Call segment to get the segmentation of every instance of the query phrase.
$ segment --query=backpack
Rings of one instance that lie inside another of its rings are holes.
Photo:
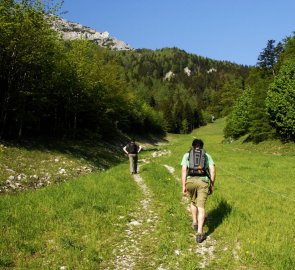
[[[128,144],[127,149],[128,153],[131,154],[137,154],[138,150],[138,148],[136,144],[132,142]]]
[[[204,149],[195,149],[192,147],[189,152],[189,161],[188,176],[207,176],[208,174],[206,171],[205,165],[206,157],[206,153]]]

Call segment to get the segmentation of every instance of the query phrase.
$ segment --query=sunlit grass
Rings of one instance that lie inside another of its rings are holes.
[[[115,242],[120,241],[124,227],[130,218],[129,213],[135,208],[139,195],[137,185],[130,178],[129,174],[125,170],[125,166],[118,166],[106,172],[94,174],[66,183],[50,187],[34,192],[27,192],[14,196],[0,196],[1,215],[0,222],[1,226],[0,263],[1,267],[13,267],[25,269],[57,269],[64,265],[69,269],[96,269],[112,256],[112,247]]]
[[[215,190],[208,200],[207,207],[208,223],[204,229],[214,241],[214,257],[209,262],[205,269],[265,269],[284,270],[295,269],[295,240],[294,217],[295,197],[294,144],[282,144],[276,141],[265,142],[257,145],[249,143],[245,144],[242,140],[226,143],[221,135],[225,120],[221,119],[188,135],[168,135],[169,143],[158,146],[151,146],[140,154],[140,159],[150,160],[150,164],[141,161],[140,175],[152,193],[150,207],[157,219],[154,230],[149,230],[149,224],[143,224],[143,230],[148,231],[138,244],[142,259],[136,261],[137,269],[154,269],[151,265],[168,269],[181,269],[188,270],[197,269],[202,256],[195,253],[197,246],[191,226],[191,218],[187,208],[188,202],[183,201],[180,182],[181,162],[182,155],[189,150],[193,137],[204,139],[206,149],[212,156],[216,164],[217,172]],[[107,269],[116,257],[114,250],[115,243],[123,243],[128,236],[125,229],[145,196],[129,174],[127,158],[124,163],[102,172],[94,173],[62,183],[38,190],[0,196],[0,220],[1,230],[0,253],[0,268],[31,269],[59,269],[63,265],[69,269]],[[153,151],[165,151],[166,155],[153,157]],[[163,165],[168,165],[176,170],[172,175]],[[27,149],[27,156],[33,154]]]
[[[256,145],[237,141],[230,144],[225,143],[222,134],[224,119],[200,129],[187,136],[174,135],[175,144],[166,147],[171,151],[170,157],[163,157],[161,162],[176,168],[175,174],[180,177],[180,163],[182,155],[188,150],[194,137],[204,139],[206,149],[214,158],[217,169],[217,177],[214,194],[208,199],[207,211],[210,221],[207,229],[217,241],[216,259],[208,269],[234,269],[240,266],[252,267],[258,269],[295,269],[294,227],[292,224],[293,210],[295,206],[295,173],[292,168],[295,161],[294,152],[295,148],[293,144],[282,144],[278,142],[271,141]]]
[[[248,265],[264,267],[271,269],[295,269],[294,228],[291,224],[295,202],[295,172],[291,169],[295,161],[293,144],[283,145],[276,142],[266,142],[260,145],[248,144],[238,141],[231,144],[224,144],[214,131],[215,128],[218,134],[219,122],[216,126],[212,125],[200,130],[198,136],[203,136],[208,149],[215,159],[218,173],[216,185],[216,192],[209,204],[209,209],[213,210],[217,200],[222,200],[226,202],[232,211],[214,232],[217,238],[221,238],[224,243],[234,243],[238,247],[239,261]],[[228,249],[231,253],[235,246]]]
[[[194,242],[194,237],[189,216],[185,206],[182,202],[182,196],[179,183],[164,167],[160,162],[154,161],[154,162],[146,166],[142,174],[142,175],[150,187],[154,194],[156,207],[159,217],[159,222],[157,225],[157,243],[153,243],[153,250],[158,261],[169,269],[195,269],[197,261],[196,258],[192,261],[191,261],[192,253],[188,252]],[[188,268],[188,263],[190,260],[194,266],[193,268]]]

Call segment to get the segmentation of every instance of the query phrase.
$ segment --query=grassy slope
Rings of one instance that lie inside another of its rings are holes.
[[[192,251],[196,246],[190,226],[191,222],[186,205],[182,203],[180,182],[167,172],[163,165],[166,164],[176,169],[175,176],[180,177],[180,161],[184,152],[188,150],[194,136],[204,139],[206,149],[214,158],[217,168],[217,179],[215,192],[208,201],[209,224],[206,228],[216,242],[214,258],[206,269],[295,269],[293,211],[295,204],[295,176],[292,167],[295,161],[294,145],[282,145],[277,142],[266,142],[260,145],[244,144],[237,142],[230,144],[222,144],[223,119],[215,123],[200,129],[189,135],[171,135],[168,144],[156,148],[164,150],[169,150],[171,155],[152,158],[151,154],[155,149],[143,152],[140,157],[150,159],[151,163],[142,166],[140,174],[154,194],[152,206],[159,217],[156,230],[151,237],[146,236],[141,244],[141,250],[147,259],[137,262],[137,269],[148,269],[151,261],[168,269],[195,269],[201,259]],[[114,242],[123,241],[126,236],[124,232],[142,195],[141,191],[128,174],[128,165],[127,161],[104,172],[96,172],[69,182],[48,187],[34,192],[30,191],[14,195],[1,195],[0,200],[0,218],[1,232],[0,255],[0,268],[9,267],[20,269],[56,269],[65,265],[69,269],[104,269],[114,258],[112,251]]]
[[[244,263],[260,270],[264,266],[271,269],[295,269],[294,235],[295,231],[292,222],[293,211],[295,204],[295,173],[292,168],[295,161],[294,150],[294,144],[282,145],[278,142],[266,142],[260,145],[246,144],[239,142],[231,144],[222,144],[221,132],[224,125],[222,120],[197,131],[193,134],[204,139],[207,151],[212,154],[216,163],[218,172],[216,190],[215,194],[209,202],[209,209],[213,223],[211,229],[214,233],[214,237],[218,240],[220,251],[220,264],[229,269],[234,264]],[[238,254],[239,260],[233,260],[233,251]]]
[[[192,248],[187,242],[193,241],[187,237],[189,233],[190,219],[185,218],[179,207],[181,199],[180,190],[180,184],[176,184],[168,175],[163,172],[163,163],[176,168],[175,176],[180,176],[180,161],[183,153],[189,149],[193,137],[203,138],[206,150],[213,155],[217,168],[217,179],[215,192],[208,201],[209,223],[206,229],[217,242],[215,252],[214,259],[206,269],[295,269],[295,260],[293,214],[295,203],[295,173],[292,169],[295,160],[293,143],[283,145],[278,142],[265,142],[259,145],[245,144],[239,141],[229,144],[223,144],[222,130],[225,120],[220,120],[215,123],[200,129],[189,135],[172,136],[170,139],[171,145],[163,147],[171,151],[171,155],[158,158],[152,163],[148,165],[142,175],[149,183],[155,194],[159,194],[157,199],[163,216],[162,223],[163,229],[160,228],[161,239],[158,243],[158,258],[167,257],[166,264],[175,269],[176,262],[182,267],[178,269],[194,269],[199,260],[186,251]],[[183,256],[175,256],[175,250],[182,250]]]
[[[70,182],[52,186],[36,191],[25,192],[16,196],[4,195],[0,197],[1,225],[0,267],[9,266],[18,269],[58,269],[65,264],[70,269],[95,269],[103,261],[112,256],[112,246],[115,241],[120,241],[122,231],[126,223],[130,219],[129,214],[134,209],[139,196],[135,183],[131,181],[125,165],[119,165],[103,173],[96,173],[89,176],[84,176]]]
[[[241,260],[254,266],[261,263],[272,269],[295,269],[294,235],[295,231],[292,225],[292,211],[295,205],[295,173],[292,169],[295,160],[294,151],[294,144],[282,145],[278,142],[265,142],[259,145],[236,143],[230,144],[221,144],[218,129],[212,125],[202,130],[209,143],[208,150],[214,154],[219,172],[217,194],[211,206],[214,212],[214,204],[222,202],[230,211],[218,230],[217,235],[226,244],[230,240],[236,242],[239,246]],[[222,128],[223,122],[217,124]]]
[[[0,144],[0,193],[11,192],[16,192],[20,190],[34,189],[50,185],[54,183],[64,182],[74,177],[84,175],[94,171],[102,170],[119,163],[125,159],[122,150],[123,141],[127,139],[121,136],[115,143],[109,142],[102,142],[94,140],[82,141],[51,141],[31,142],[27,141],[20,143],[9,143],[7,142]]]

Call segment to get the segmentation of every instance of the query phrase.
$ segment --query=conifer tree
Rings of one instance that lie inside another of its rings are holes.
[[[278,43],[276,47],[275,44],[275,40],[268,40],[266,48],[261,52],[258,58],[258,60],[257,65],[263,69],[267,70],[271,70],[273,76],[275,76],[275,64],[277,63],[279,56],[282,52],[283,50],[283,46],[281,42]]]

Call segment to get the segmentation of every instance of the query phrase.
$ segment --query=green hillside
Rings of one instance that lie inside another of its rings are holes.
[[[294,34],[280,41],[268,40],[266,46],[259,55],[256,66],[240,65],[226,61],[219,61],[186,52],[178,48],[161,48],[156,50],[140,49],[129,51],[113,51],[108,48],[103,48],[87,39],[63,40],[58,32],[51,27],[55,16],[44,16],[57,13],[63,1],[0,1],[0,60],[0,82],[1,86],[0,99],[0,139],[34,139],[38,137],[82,139],[95,137],[105,139],[120,133],[154,134],[163,136],[167,133],[185,134],[218,118],[229,117],[225,130],[225,136],[230,140],[248,135],[246,139],[257,143],[269,139],[279,138],[283,141],[294,141],[295,114],[294,109],[294,51],[295,42]]]
[[[15,269],[131,269],[196,269],[203,266],[207,269],[293,269],[295,265],[293,211],[295,200],[294,172],[291,168],[295,161],[294,146],[273,141],[257,145],[241,143],[239,140],[231,144],[223,143],[222,130],[226,122],[221,119],[188,135],[169,135],[165,144],[144,144],[145,149],[140,155],[140,173],[134,178],[128,174],[128,160],[103,172],[91,173],[64,183],[37,190],[5,195],[0,196],[1,220],[0,264],[2,268]],[[189,148],[193,137],[203,138],[206,150],[214,157],[217,169],[216,190],[210,197],[207,206],[208,222],[204,230],[210,235],[203,244],[196,244],[191,224],[190,215],[187,210],[188,202],[182,198],[180,180],[180,161],[182,156]]]

